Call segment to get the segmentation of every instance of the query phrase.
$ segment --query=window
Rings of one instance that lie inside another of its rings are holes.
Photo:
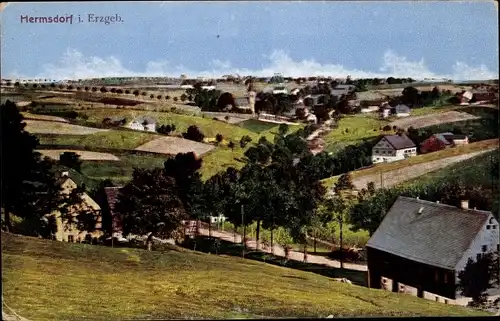
[[[487,225],[486,228],[488,230],[490,230],[491,226],[492,225]]]
[[[483,245],[482,248],[482,252],[486,252],[487,250],[487,245]]]
[[[492,225],[492,229],[496,229],[497,226],[496,225]]]
[[[68,242],[74,242],[74,238],[73,235],[68,235]]]
[[[492,218],[490,218],[489,223],[492,224],[493,224],[494,219]]]

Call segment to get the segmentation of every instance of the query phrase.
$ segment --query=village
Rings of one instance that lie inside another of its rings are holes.
[[[317,318],[402,317],[494,317],[500,315],[499,85],[498,70],[498,2],[428,2],[416,4],[356,2],[166,3],[46,3],[2,3],[2,71],[0,79],[1,179],[2,321]]]

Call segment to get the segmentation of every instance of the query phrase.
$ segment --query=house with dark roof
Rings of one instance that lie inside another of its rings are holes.
[[[469,143],[468,136],[464,135],[454,134],[450,132],[443,133],[434,134],[425,140],[420,144],[420,153],[427,153],[436,151],[441,150],[447,148],[454,147],[458,145],[464,145]]]
[[[381,223],[366,245],[368,265],[369,287],[386,289],[391,291],[407,293],[444,303],[466,305],[470,298],[462,297],[456,287],[459,282],[458,273],[464,269],[469,259],[476,260],[486,253],[499,251],[499,233],[498,222],[490,212],[473,209],[469,209],[468,201],[463,200],[460,207],[400,196],[388,211]],[[489,295],[497,295],[499,291],[495,288],[490,290]]]
[[[404,134],[398,134],[396,135],[387,135],[381,138],[377,144],[372,148],[372,163],[392,162],[405,159],[412,156],[416,156],[417,153],[416,149],[416,145],[409,137]]]

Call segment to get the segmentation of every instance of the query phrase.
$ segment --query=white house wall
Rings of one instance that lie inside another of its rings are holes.
[[[455,268],[456,276],[455,274],[457,285],[459,281],[458,276],[459,271],[464,270],[466,265],[469,258],[471,258],[476,262],[476,255],[482,253],[482,246],[485,245],[487,246],[487,252],[496,251],[499,239],[499,225],[492,215],[490,215],[486,223],[482,228],[464,255]],[[493,223],[491,225],[490,220],[492,219]],[[459,293],[457,293],[457,297],[460,297]],[[487,229],[487,226],[490,226],[490,229]],[[496,225],[495,229],[491,228]]]
[[[386,138],[382,138],[372,149],[372,162],[375,163],[391,162],[406,159],[405,155],[412,156],[416,156],[416,147],[399,150],[395,150],[393,146],[387,142]]]

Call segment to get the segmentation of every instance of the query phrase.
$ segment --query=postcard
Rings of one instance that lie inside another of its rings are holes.
[[[78,320],[228,319],[453,316],[500,316],[499,208],[499,58],[498,1],[339,1],[35,2],[1,3],[1,12],[1,165],[2,320],[48,321]]]

